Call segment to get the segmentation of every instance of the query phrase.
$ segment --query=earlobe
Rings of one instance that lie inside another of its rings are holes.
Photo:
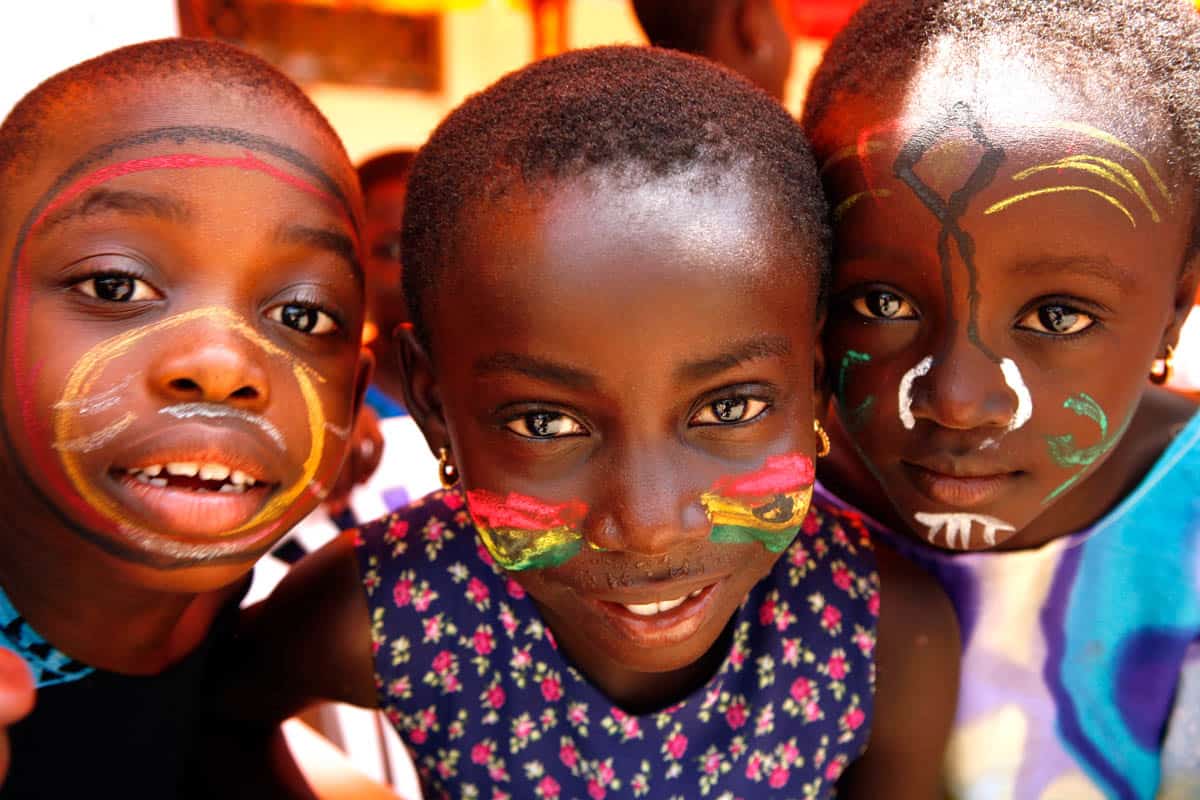
[[[449,447],[449,437],[430,357],[417,338],[411,323],[403,323],[395,334],[400,360],[404,400],[409,412],[422,431],[431,452],[437,453],[440,448]]]
[[[1158,356],[1162,357],[1168,348],[1176,346],[1183,325],[1197,300],[1197,292],[1200,285],[1200,246],[1196,246],[1182,269],[1176,288],[1173,312],[1160,343]]]

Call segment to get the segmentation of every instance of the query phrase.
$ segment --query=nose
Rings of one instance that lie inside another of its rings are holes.
[[[918,364],[907,376],[911,409],[909,417],[905,420],[905,380],[901,384],[900,400],[902,421],[911,428],[917,419],[923,419],[948,429],[967,430],[992,427],[1001,428],[1013,426],[1020,422],[1028,396],[1016,365],[1008,358],[998,363],[964,337],[958,337],[939,353]]]
[[[264,355],[256,345],[233,332],[209,329],[175,335],[158,357],[151,370],[150,379],[155,390],[169,402],[204,402],[231,405],[248,410],[262,410],[269,402],[269,377],[261,359]]]
[[[596,530],[588,533],[592,543],[606,549],[619,550],[646,556],[660,556],[675,551],[682,545],[703,538],[707,529],[707,519],[699,503],[699,491],[682,485],[682,478],[686,473],[683,455],[673,458],[666,454],[639,449],[637,453],[630,453],[613,466],[618,477],[609,494],[607,513],[603,514]]]

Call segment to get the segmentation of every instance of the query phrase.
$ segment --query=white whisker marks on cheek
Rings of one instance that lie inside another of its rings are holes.
[[[280,450],[286,450],[286,444],[283,435],[274,424],[259,414],[214,403],[193,402],[173,405],[161,408],[158,412],[181,420],[195,418],[218,419],[225,418],[234,419],[254,425],[263,431]]]
[[[132,412],[126,412],[123,416],[109,425],[94,433],[61,442],[57,442],[53,445],[55,449],[63,452],[86,453],[102,447],[124,431],[135,421],[136,415]]]
[[[1007,431],[1012,431],[1020,428],[1031,418],[1033,409],[1032,397],[1022,378],[1019,368],[1011,359],[1005,358],[999,363],[1006,382],[1017,398],[1017,406],[1007,427]]]
[[[1000,519],[986,515],[963,513],[940,513],[918,512],[914,516],[915,520],[929,529],[927,539],[934,544],[937,535],[944,532],[946,545],[949,549],[970,549],[972,526],[976,524],[982,527],[982,535],[985,546],[991,547],[995,545],[996,532],[1001,531],[1015,531],[1015,527]]]
[[[915,419],[911,410],[913,384],[917,378],[925,376],[931,369],[933,362],[933,356],[927,356],[904,375],[899,383],[898,399],[899,418],[905,428],[911,431],[915,426]]]
[[[69,400],[62,400],[55,404],[54,408],[58,410],[74,409],[77,415],[83,416],[103,412],[121,403],[123,393],[129,386],[138,373],[134,372],[104,391],[85,397]]]

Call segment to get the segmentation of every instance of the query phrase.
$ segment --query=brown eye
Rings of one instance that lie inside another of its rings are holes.
[[[96,276],[86,279],[75,285],[75,289],[87,296],[111,302],[127,303],[137,301],[159,299],[160,295],[150,285],[143,281],[128,275],[110,274]]]
[[[879,319],[912,319],[916,317],[916,313],[911,303],[895,292],[884,290],[872,290],[853,300],[853,306],[856,312],[865,317]]]
[[[586,434],[584,427],[576,420],[568,415],[556,412],[540,411],[529,413],[508,422],[506,426],[509,430],[524,438],[539,439],[549,439]]]
[[[697,426],[714,425],[726,425],[749,421],[757,417],[765,411],[768,405],[765,401],[757,398],[742,396],[733,396],[713,401],[699,410],[690,420],[690,424]]]
[[[1022,318],[1017,327],[1053,335],[1069,335],[1087,330],[1095,323],[1095,319],[1086,313],[1070,306],[1059,304],[1048,304],[1039,307]]]
[[[333,332],[338,328],[337,323],[329,314],[312,306],[295,303],[278,305],[268,311],[268,317],[298,332],[314,335],[325,335]]]

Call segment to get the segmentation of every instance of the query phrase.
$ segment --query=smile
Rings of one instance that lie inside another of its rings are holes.
[[[651,617],[674,609],[682,605],[686,600],[699,596],[704,589],[698,589],[686,595],[675,599],[654,601],[646,603],[630,604],[620,604],[632,614],[644,617]]]
[[[659,599],[640,599],[634,602],[621,598],[607,599],[590,599],[589,601],[623,637],[637,646],[647,648],[678,645],[697,633],[708,619],[714,606],[720,580],[681,594],[667,589]]]

